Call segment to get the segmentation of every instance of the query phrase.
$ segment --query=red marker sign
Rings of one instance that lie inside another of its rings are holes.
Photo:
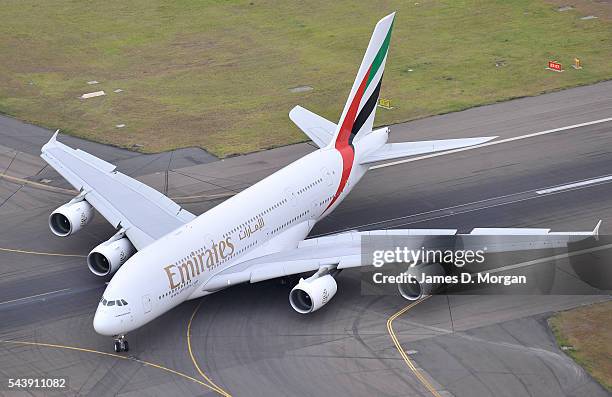
[[[555,61],[549,61],[548,63],[548,67],[547,69],[560,72],[563,71],[562,65],[559,63]]]

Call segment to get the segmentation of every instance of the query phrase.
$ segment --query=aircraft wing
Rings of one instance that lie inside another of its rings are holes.
[[[416,237],[415,243],[419,241],[418,237],[423,237],[423,242],[428,238],[439,236],[448,236],[459,235],[456,229],[393,229],[395,230],[355,231],[305,240],[301,241],[296,248],[266,255],[240,263],[222,271],[211,278],[204,286],[204,290],[213,291],[232,285],[247,282],[255,282],[318,270],[321,266],[334,265],[339,269],[372,265],[368,263],[362,263],[362,250],[361,239],[365,236],[407,236]],[[548,229],[524,228],[475,228],[467,235],[490,236],[529,236],[522,240],[515,240],[511,242],[495,241],[488,248],[488,253],[508,251],[549,248],[566,246],[569,241],[578,241],[591,236],[597,236],[601,220],[592,232],[552,232]],[[534,236],[548,236],[548,239],[535,239]],[[417,248],[422,245],[416,244]]]
[[[290,111],[289,115],[290,119],[320,148],[326,147],[331,141],[336,128],[336,124],[300,106],[296,106]]]
[[[80,190],[85,200],[90,204],[116,228],[122,228],[126,230],[126,234],[134,246],[139,250],[166,234],[195,218],[195,216],[178,205],[170,199],[154,189],[115,170],[115,166],[81,150],[71,148],[57,141],[57,131],[47,144],[43,145],[41,157],[71,184],[76,189]]]

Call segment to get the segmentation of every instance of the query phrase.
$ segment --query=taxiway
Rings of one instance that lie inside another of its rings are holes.
[[[96,334],[92,327],[93,314],[105,282],[89,273],[83,258],[91,248],[111,235],[113,229],[100,217],[80,233],[65,240],[54,236],[47,228],[48,213],[71,198],[70,187],[36,155],[52,132],[6,118],[0,118],[0,363],[0,378],[41,375],[69,376],[69,395],[151,395],[318,396],[322,395],[441,396],[605,396],[609,395],[557,347],[545,321],[549,313],[609,298],[605,296],[434,296],[393,317],[410,303],[397,296],[363,296],[358,272],[340,274],[338,294],[326,308],[305,317],[294,312],[287,301],[291,285],[275,281],[235,287],[183,305],[129,335],[131,348],[127,359],[111,355],[111,340]],[[370,171],[345,202],[313,231],[315,235],[353,229],[408,228],[549,227],[555,230],[589,230],[602,218],[602,234],[612,228],[612,162],[612,120],[612,81],[488,106],[391,126],[393,141],[496,135],[507,142],[441,156],[434,156]],[[305,143],[223,160],[194,149],[159,155],[143,155],[63,136],[59,139],[117,164],[120,170],[168,194],[196,215],[315,148]],[[522,138],[527,135],[569,126],[573,128]],[[408,360],[397,351],[394,335]],[[8,393],[6,386],[0,386],[0,394]]]

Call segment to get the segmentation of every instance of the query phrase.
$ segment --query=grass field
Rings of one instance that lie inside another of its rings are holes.
[[[559,313],[549,319],[549,323],[559,345],[579,364],[584,368],[608,390],[612,392],[612,334],[609,327],[612,322],[612,300],[603,303],[595,304]]]
[[[398,11],[381,96],[392,99],[393,110],[379,110],[376,124],[388,124],[503,100],[612,78],[612,22],[604,19],[581,20],[581,11],[557,12],[556,6],[540,1],[515,0],[483,1],[384,1],[380,2],[334,1],[153,1],[149,0],[89,2],[70,0],[4,0],[0,14],[0,112],[86,138],[125,147],[139,145],[138,150],[152,152],[197,145],[221,157],[307,140],[288,118],[288,111],[298,103],[332,120],[337,121],[376,20],[394,10]],[[544,70],[548,59],[558,59],[569,68],[564,74]],[[77,99],[81,94],[104,89],[106,96],[85,100]],[[583,59],[584,69],[577,71],[568,67],[575,55]],[[291,88],[304,85],[315,87],[311,92],[291,93]],[[97,80],[101,84],[87,85],[89,80]]]

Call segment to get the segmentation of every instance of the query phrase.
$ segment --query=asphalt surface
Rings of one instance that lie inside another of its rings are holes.
[[[117,166],[121,172],[134,176],[140,176],[175,168],[180,168],[195,165],[208,163],[218,159],[214,156],[199,148],[187,148],[156,154],[143,154],[69,136],[63,136],[61,141],[68,145],[80,148],[101,158]],[[15,151],[20,155],[28,155],[39,156],[41,147],[49,140],[51,135],[49,130],[41,127],[31,125],[9,117],[0,117],[0,145]],[[37,176],[44,177],[44,171]]]
[[[196,367],[227,393],[237,396],[293,395],[297,396],[352,395],[426,396],[431,394],[399,354],[386,327],[390,317],[409,303],[398,296],[363,296],[358,272],[342,272],[338,278],[339,292],[326,307],[306,317],[293,312],[287,301],[292,284],[275,281],[238,286],[196,301],[187,302],[148,325],[130,334],[130,360],[102,354],[112,352],[111,339],[97,335],[90,324],[105,281],[90,274],[83,258],[92,247],[112,235],[112,228],[99,216],[83,231],[65,240],[51,235],[47,225],[48,213],[71,198],[68,192],[53,189],[69,187],[36,154],[53,132],[0,117],[0,172],[13,178],[0,177],[0,248],[75,256],[53,256],[0,250],[0,340],[33,342],[37,345],[0,342],[0,394],[15,395],[5,387],[7,378],[29,376],[69,376],[69,395],[216,395]],[[371,170],[344,203],[312,232],[316,235],[351,229],[400,228],[546,227],[558,231],[591,230],[599,219],[603,219],[602,234],[612,231],[612,185],[610,181],[539,195],[541,189],[612,175],[612,122],[606,122],[442,156]],[[470,396],[603,396],[609,395],[556,346],[545,319],[553,312],[609,298],[605,296],[433,296],[395,319],[392,326],[404,350],[439,395]],[[60,135],[62,142],[88,150],[181,202],[189,211],[200,213],[313,149],[307,143],[219,161],[194,148],[169,154],[141,155]],[[502,139],[612,117],[612,81],[594,85],[391,126],[393,141],[496,135]],[[42,185],[25,184],[14,178],[23,178]]]

